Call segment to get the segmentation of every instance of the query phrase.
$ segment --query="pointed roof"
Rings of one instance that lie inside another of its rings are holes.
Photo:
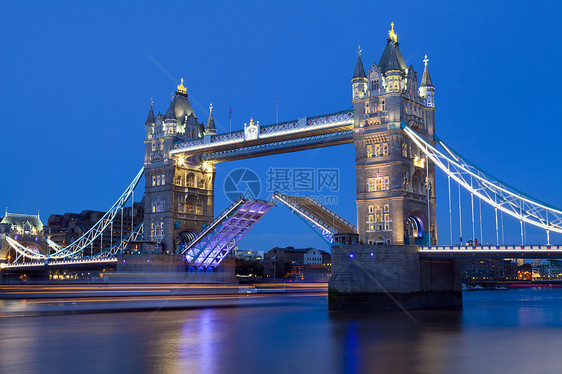
[[[178,117],[176,117],[174,108],[175,106],[175,98],[173,94],[172,94],[171,98],[170,105],[165,115],[165,119],[175,119]]]
[[[392,70],[397,70],[404,71],[407,67],[407,66],[399,48],[399,43],[394,41],[392,38],[387,39],[387,44],[379,61],[378,65],[382,73]]]
[[[206,127],[206,131],[211,130],[216,132],[216,129],[213,116],[213,106],[211,102],[209,109],[210,109],[210,112],[208,120]]]
[[[150,108],[148,113],[147,118],[145,123],[147,124],[151,123],[155,123],[155,118],[153,110],[153,101],[151,97],[150,104]]]
[[[351,79],[360,78],[366,78],[366,76],[362,62],[361,57],[361,50],[359,46],[358,47],[358,51],[357,49],[358,55],[355,68],[353,78]]]
[[[183,84],[183,77],[181,80],[181,84],[177,86],[177,90],[176,93],[171,95],[171,99],[170,106],[166,113],[165,119],[178,119],[183,120],[186,116],[195,115],[192,107],[189,101],[186,88]]]
[[[388,33],[389,36],[387,40],[387,44],[384,50],[378,65],[380,68],[383,74],[391,70],[397,70],[404,71],[408,68],[401,53],[399,48],[399,44],[397,41],[397,35],[394,30],[394,24],[392,21],[391,25],[391,29]]]
[[[429,86],[433,87],[433,85],[430,74],[428,69],[427,64],[429,60],[427,57],[427,55],[425,55],[424,62],[425,65],[421,83],[420,87],[421,86]]]

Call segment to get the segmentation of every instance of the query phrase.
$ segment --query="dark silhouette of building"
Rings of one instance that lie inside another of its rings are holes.
[[[104,216],[105,212],[88,210],[85,210],[80,213],[75,213],[53,214],[48,219],[48,230],[51,240],[61,246],[67,246],[72,243],[84,234]],[[133,204],[133,207],[124,207],[114,220],[112,224],[104,231],[102,236],[95,240],[89,248],[85,248],[83,255],[88,256],[94,255],[98,253],[103,249],[107,249],[118,243],[121,239],[127,235],[143,221],[144,215],[144,200]]]

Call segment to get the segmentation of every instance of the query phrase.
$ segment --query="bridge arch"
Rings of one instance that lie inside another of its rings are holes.
[[[424,244],[424,232],[427,231],[427,214],[417,209],[412,211],[407,215],[407,219],[405,220],[404,241],[405,244]]]

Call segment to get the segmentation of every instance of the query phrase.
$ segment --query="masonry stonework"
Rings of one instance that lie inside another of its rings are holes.
[[[145,124],[145,200],[144,239],[146,243],[154,243],[157,253],[177,253],[179,246],[186,244],[201,232],[202,228],[214,219],[214,192],[215,166],[196,157],[186,158],[182,156],[173,157],[170,153],[176,142],[199,138],[216,132],[211,105],[209,119],[206,126],[199,122],[192,108],[183,82],[177,88],[177,92],[171,98],[170,105],[165,115],[160,113],[154,115],[152,103]]]
[[[329,282],[329,309],[335,311],[353,310],[374,311],[410,310],[438,308],[458,308],[462,306],[462,296],[459,266],[455,259],[424,259],[419,256],[417,246],[397,245],[393,246],[367,245],[332,246],[332,275]]]
[[[359,51],[352,82],[354,121],[354,140],[356,155],[357,224],[360,242],[367,244],[436,244],[435,214],[435,167],[409,139],[400,126],[404,123],[416,131],[427,141],[434,145],[434,89],[427,66],[427,57],[421,84],[417,84],[417,74],[412,65],[407,66],[401,54],[395,33],[392,29],[378,64],[374,62],[366,75]]]

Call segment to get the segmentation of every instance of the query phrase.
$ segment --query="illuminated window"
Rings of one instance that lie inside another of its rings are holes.
[[[156,176],[152,176],[152,186],[155,186],[156,184]]]
[[[159,174],[157,177],[157,185],[160,185],[161,181],[161,178]]]
[[[385,156],[389,154],[388,143],[383,143],[382,148],[382,155]]]
[[[152,212],[164,212],[165,205],[164,202],[156,202],[152,203]]]
[[[373,206],[369,206],[368,209],[368,211],[369,213],[373,213]]]
[[[373,157],[373,150],[372,145],[367,145],[367,157]]]
[[[187,202],[185,205],[185,209],[186,213],[194,213],[195,211],[195,204],[192,202]]]
[[[383,191],[389,190],[389,178],[388,176],[386,177],[368,178],[368,187],[367,185],[368,192],[372,192]]]
[[[390,214],[386,213],[384,215],[384,230],[390,230],[390,220],[389,215]]]
[[[165,175],[162,175],[162,185],[166,184],[165,183]]]
[[[403,143],[402,146],[402,155],[403,157],[407,157],[408,153],[408,147],[406,143]]]
[[[379,157],[381,154],[381,149],[380,144],[376,144],[375,147],[375,151],[374,153],[375,157]]]
[[[186,181],[187,187],[195,187],[195,177],[193,173],[190,173],[187,177]]]
[[[196,214],[202,214],[202,206],[199,204],[197,204],[196,207]]]

